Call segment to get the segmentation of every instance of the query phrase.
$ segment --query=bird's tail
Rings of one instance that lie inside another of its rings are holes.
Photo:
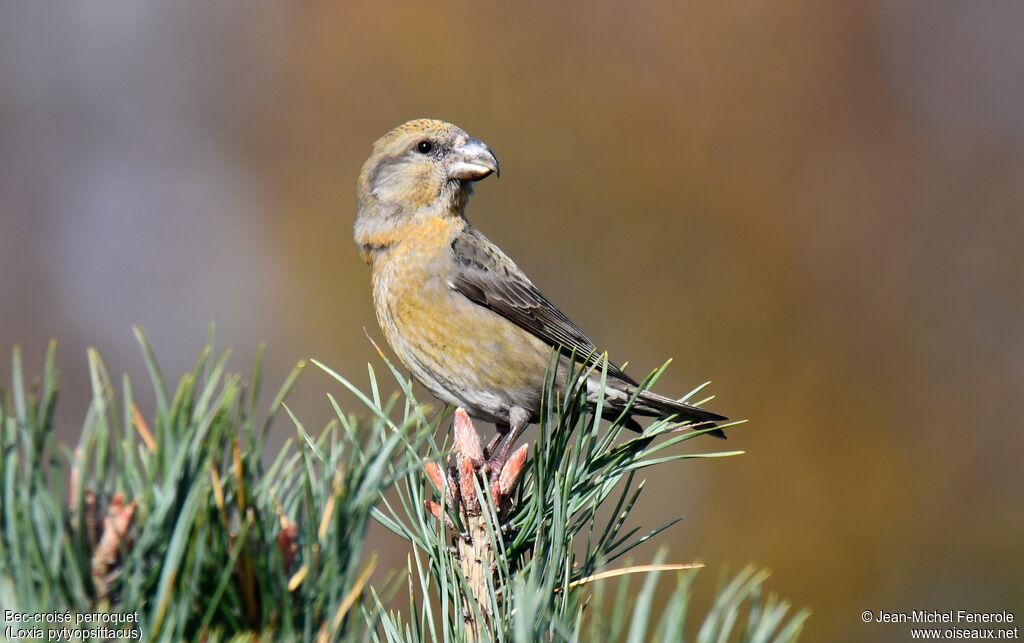
[[[634,412],[639,415],[658,417],[665,417],[672,416],[681,421],[711,425],[728,420],[727,417],[666,397],[650,391],[641,391],[633,408]],[[708,434],[721,439],[726,439],[725,433],[720,429],[708,432]],[[710,428],[707,426],[699,428]]]

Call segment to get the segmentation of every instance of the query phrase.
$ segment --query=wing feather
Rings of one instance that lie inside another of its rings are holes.
[[[470,300],[495,312],[568,356],[575,352],[576,358],[589,364],[595,364],[601,356],[593,342],[563,313],[540,292],[512,260],[474,228],[467,225],[452,244],[457,269],[450,285]],[[608,363],[608,375],[631,385],[638,385],[616,365]]]

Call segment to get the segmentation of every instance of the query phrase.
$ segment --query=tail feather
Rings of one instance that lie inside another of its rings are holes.
[[[675,416],[676,419],[697,424],[708,424],[712,425],[729,420],[725,416],[648,391],[642,391],[639,395],[634,410],[639,415],[662,417]],[[708,432],[708,434],[721,439],[726,439],[725,433],[720,429]]]

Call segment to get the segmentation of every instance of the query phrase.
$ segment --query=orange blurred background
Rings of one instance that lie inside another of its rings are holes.
[[[270,344],[268,383],[279,382],[298,358],[314,356],[360,382],[373,355],[362,328],[379,339],[367,277],[351,239],[355,177],[374,139],[403,120],[421,116],[448,119],[490,144],[502,162],[502,178],[481,183],[467,213],[602,347],[639,374],[675,357],[658,390],[678,396],[706,379],[714,380],[712,409],[752,420],[726,443],[748,455],[654,470],[639,517],[650,528],[680,513],[685,520],[661,539],[675,560],[706,560],[701,592],[709,593],[719,571],[753,562],[773,569],[772,589],[813,611],[807,641],[855,641],[906,637],[906,627],[861,624],[862,610],[1024,610],[1024,113],[1024,3],[943,0],[704,2],[592,3],[587,9],[534,1],[507,8],[443,2],[351,6],[347,3],[6,3],[0,17],[0,348],[20,343],[36,373],[49,337],[61,339],[63,436],[75,435],[88,400],[85,346],[97,345],[113,371],[146,377],[129,325],[146,329],[169,378],[189,369],[214,319],[219,343],[236,349],[235,368],[247,369],[258,341]],[[300,418],[327,418],[326,390],[337,390],[322,373],[307,372],[292,403]],[[382,535],[390,562],[403,564],[404,546]]]

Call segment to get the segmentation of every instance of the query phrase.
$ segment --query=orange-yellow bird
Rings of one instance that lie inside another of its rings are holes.
[[[536,420],[549,357],[555,347],[562,353],[565,367],[572,356],[591,363],[600,358],[595,346],[577,326],[542,294],[510,258],[469,223],[464,212],[474,182],[499,172],[499,164],[491,149],[456,126],[442,121],[422,119],[405,123],[378,139],[357,180],[358,208],[354,237],[364,259],[371,266],[373,298],[378,321],[392,348],[418,381],[444,402],[463,407],[473,417],[496,424],[499,434],[507,436],[498,461],[503,460],[522,429]],[[641,391],[632,412],[640,416],[674,417],[697,423],[716,423],[726,417],[647,391]],[[604,408],[617,416],[639,385],[618,367],[608,363]],[[599,386],[596,375],[588,384],[593,399]]]

